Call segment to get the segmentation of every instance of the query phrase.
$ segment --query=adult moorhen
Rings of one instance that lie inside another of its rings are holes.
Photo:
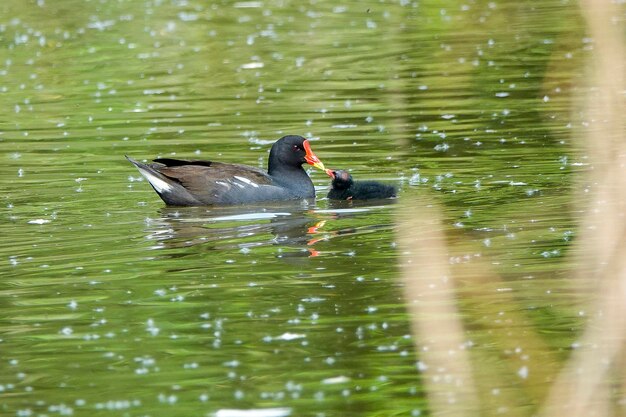
[[[347,171],[341,170],[333,170],[327,169],[326,172],[332,179],[332,187],[327,196],[331,200],[358,200],[381,199],[396,197],[396,191],[395,187],[374,181],[354,181],[352,177]]]
[[[312,151],[308,140],[300,136],[291,135],[283,137],[274,143],[270,150],[267,172],[247,165],[224,163],[205,160],[182,160],[166,158],[155,159],[152,164],[144,164],[125,156],[129,161],[134,164],[166,204],[176,206],[229,205],[281,200],[315,198],[314,185],[302,166],[305,162],[325,171],[324,165]]]

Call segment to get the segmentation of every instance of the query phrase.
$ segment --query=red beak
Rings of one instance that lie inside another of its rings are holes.
[[[331,177],[333,179],[335,179],[335,175],[333,170],[329,169],[326,169],[325,171],[327,175]]]
[[[303,143],[304,148],[306,153],[305,158],[306,162],[311,165],[312,165],[317,168],[324,171],[326,170],[323,163],[321,161],[312,151],[308,140],[305,140]]]

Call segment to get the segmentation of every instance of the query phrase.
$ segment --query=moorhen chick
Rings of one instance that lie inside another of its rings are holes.
[[[302,166],[305,162],[325,171],[324,165],[312,151],[308,140],[300,136],[291,135],[282,137],[272,145],[269,156],[267,172],[247,165],[216,162],[207,160],[182,160],[166,158],[155,159],[152,164],[144,164],[125,156],[148,181],[159,196],[167,205],[179,206],[226,205],[242,204],[278,200],[306,199],[315,197],[314,185]]]
[[[358,200],[381,199],[396,197],[396,191],[395,187],[374,181],[354,181],[351,175],[347,171],[341,170],[333,170],[327,169],[326,172],[332,179],[332,187],[327,196],[331,200]]]

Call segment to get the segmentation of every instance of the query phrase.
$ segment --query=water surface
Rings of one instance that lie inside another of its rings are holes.
[[[581,215],[574,203],[587,162],[575,139],[585,115],[575,111],[590,47],[576,2],[524,2],[357,2],[344,5],[323,1],[312,2],[88,1],[6,1],[0,4],[0,130],[2,205],[0,256],[0,409],[3,415],[155,416],[159,415],[276,416],[421,416],[433,412],[424,383],[423,335],[413,334],[399,263],[407,248],[398,247],[398,230],[420,236],[420,226],[408,226],[396,211],[409,205],[416,220],[431,203],[440,208],[440,228],[451,247],[446,256],[456,275],[453,294],[464,329],[463,340],[472,357],[482,414],[534,415],[560,366],[575,347],[593,296],[585,283],[569,279],[577,264],[568,257]],[[400,187],[398,201],[338,203],[324,199],[329,181],[322,172],[309,171],[319,193],[315,202],[233,207],[167,208],[123,155],[145,160],[159,156],[215,159],[264,167],[271,143],[286,133],[310,137],[314,151],[329,167],[349,169],[356,178],[381,180]]]

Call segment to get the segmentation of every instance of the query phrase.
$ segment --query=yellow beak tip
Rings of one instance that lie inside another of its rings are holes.
[[[324,164],[320,161],[314,163],[313,166],[323,171],[326,171]]]

